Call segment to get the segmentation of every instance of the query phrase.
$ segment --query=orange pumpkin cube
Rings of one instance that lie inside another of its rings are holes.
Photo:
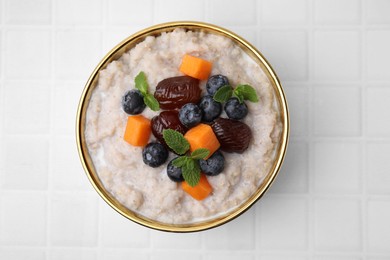
[[[126,127],[124,135],[124,140],[130,144],[134,146],[145,146],[148,142],[150,137],[151,131],[151,121],[143,116],[141,115],[135,115],[133,116],[129,116],[128,118]]]
[[[185,133],[184,138],[189,142],[190,146],[190,150],[191,152],[196,150],[197,149],[201,148],[205,148],[209,150],[210,151],[209,155],[206,159],[210,157],[215,151],[219,149],[220,145],[220,144],[216,136],[213,131],[213,129],[209,125],[201,123],[191,129]]]
[[[212,191],[213,190],[207,179],[207,177],[203,174],[201,172],[201,175],[199,183],[193,187],[188,184],[187,182],[183,181],[182,184],[182,189],[187,193],[197,200],[202,200],[206,198]]]
[[[202,80],[208,79],[209,74],[210,75],[212,67],[212,63],[206,60],[186,54],[183,58],[179,70],[183,73],[191,77],[196,78]]]

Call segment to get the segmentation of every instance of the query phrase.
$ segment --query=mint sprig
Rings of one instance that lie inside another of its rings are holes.
[[[237,97],[239,96],[243,98],[243,100],[248,100],[252,102],[258,102],[259,100],[259,99],[255,90],[252,86],[246,84],[242,85],[237,85],[233,92]]]
[[[172,129],[164,129],[163,132],[163,137],[167,145],[176,153],[180,155],[184,154],[188,151],[190,147],[189,143],[180,132],[176,131]]]
[[[191,153],[190,155],[184,155],[179,157],[174,160],[173,160],[172,164],[176,167],[181,168],[184,180],[191,186],[193,187],[197,185],[200,179],[200,174],[201,172],[199,164],[199,160],[207,158],[210,152],[208,149],[204,148],[199,148]]]
[[[181,133],[172,129],[164,129],[163,132],[163,137],[168,146],[179,155],[182,155],[173,160],[172,164],[176,167],[181,168],[184,180],[191,186],[193,187],[197,185],[200,179],[200,174],[201,172],[199,164],[199,160],[207,158],[211,152],[205,148],[200,148],[195,150],[188,155],[185,155],[188,151],[190,147],[189,143],[184,137]]]
[[[135,80],[135,87],[140,91],[143,96],[144,103],[152,110],[154,111],[158,111],[160,109],[158,101],[157,101],[153,95],[148,92],[149,85],[148,85],[145,73],[142,71],[135,77],[134,82]]]
[[[226,85],[222,87],[217,90],[213,97],[214,100],[218,102],[223,103],[229,100],[232,96],[237,97],[241,104],[244,100],[248,100],[252,102],[256,102],[260,101],[255,90],[252,86],[245,84],[241,84],[236,86],[236,88],[232,89],[231,85]]]
[[[233,94],[233,90],[231,86],[230,85],[226,85],[224,86],[223,86],[217,90],[213,97],[214,100],[218,102],[223,103],[227,101],[232,95]]]

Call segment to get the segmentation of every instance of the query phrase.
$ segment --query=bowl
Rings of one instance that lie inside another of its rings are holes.
[[[261,198],[273,182],[278,173],[283,161],[287,148],[289,132],[289,117],[286,99],[280,82],[272,67],[259,51],[251,44],[236,34],[228,30],[215,25],[200,22],[186,21],[179,21],[160,24],[147,28],[132,35],[121,42],[108,53],[103,58],[93,71],[86,84],[80,99],[77,113],[76,126],[76,138],[79,156],[83,167],[91,183],[100,196],[115,210],[128,219],[146,227],[158,230],[172,232],[192,232],[205,230],[216,227],[228,222],[242,214]],[[107,66],[111,62],[116,60],[143,40],[148,36],[157,36],[164,32],[170,32],[177,28],[182,28],[186,30],[198,31],[201,30],[208,33],[221,35],[230,39],[252,58],[262,69],[268,78],[276,94],[277,103],[280,113],[280,118],[282,126],[280,137],[280,141],[277,148],[274,162],[270,170],[254,194],[247,199],[241,206],[226,214],[219,215],[212,219],[186,224],[169,224],[160,222],[143,216],[125,207],[106,190],[103,185],[97,174],[87,148],[84,132],[85,130],[86,112],[92,93],[98,81],[99,72]]]

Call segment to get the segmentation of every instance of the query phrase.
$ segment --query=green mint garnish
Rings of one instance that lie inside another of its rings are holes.
[[[145,73],[142,70],[135,78],[135,87],[143,94],[147,93],[148,91],[148,84],[147,82]]]
[[[158,102],[153,95],[149,94],[143,94],[144,96],[144,102],[150,109],[154,111],[158,111],[159,109],[159,104]]]
[[[239,85],[233,90],[231,86],[228,85],[224,86],[217,90],[213,97],[215,101],[222,103],[226,102],[230,98],[233,96],[238,98],[238,99],[241,104],[244,100],[248,100],[252,102],[257,102],[260,100],[259,99],[254,88],[249,85],[245,84],[243,85]]]
[[[214,100],[218,102],[223,103],[227,101],[232,95],[233,91],[231,86],[229,85],[225,85],[217,90],[213,97]]]
[[[193,187],[197,185],[200,179],[200,174],[201,172],[198,160],[207,158],[211,152],[205,148],[199,148],[194,151],[189,155],[184,155],[189,149],[189,144],[182,134],[174,130],[170,129],[164,129],[163,132],[163,137],[168,146],[178,154],[182,155],[173,160],[172,164],[176,167],[181,168],[184,180],[191,186]]]
[[[188,142],[184,137],[182,134],[177,131],[170,129],[167,129],[163,130],[163,137],[167,145],[176,153],[180,155],[184,154],[189,150],[190,146]]]
[[[234,94],[243,98],[243,100],[248,100],[252,102],[258,102],[259,100],[259,99],[256,92],[254,88],[249,85],[238,85],[234,90],[233,92]]]
[[[193,187],[197,185],[200,179],[200,174],[201,172],[200,167],[197,161],[193,159],[190,158],[189,157],[185,166],[181,167],[184,180],[191,186]]]
[[[205,159],[210,153],[210,151],[208,149],[204,148],[200,148],[196,150],[191,153],[191,158],[196,160],[196,159],[200,160],[198,159]]]
[[[172,163],[175,167],[184,167],[182,166],[186,165],[187,160],[187,156],[179,156],[181,157],[177,157]]]
[[[142,70],[135,78],[135,87],[140,91],[143,96],[144,102],[150,109],[154,111],[158,111],[160,109],[158,101],[156,100],[152,94],[148,93],[148,91],[149,85],[148,85],[145,73]]]

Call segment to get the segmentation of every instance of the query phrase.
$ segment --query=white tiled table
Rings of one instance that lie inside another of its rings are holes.
[[[240,0],[196,0],[145,0],[141,1],[119,0],[0,0],[0,259],[81,259],[85,260],[126,259],[166,259],[209,260],[214,259],[287,260],[390,260],[390,0]],[[175,20],[196,20],[210,22],[233,30],[255,44],[271,63],[280,77],[288,98],[291,114],[291,139],[286,161],[275,183],[263,199],[241,217],[219,228],[194,234],[170,234],[146,229],[123,218],[102,201],[87,180],[77,156],[74,133],[76,107],[85,82],[97,63],[116,43],[140,29],[157,23]]]

